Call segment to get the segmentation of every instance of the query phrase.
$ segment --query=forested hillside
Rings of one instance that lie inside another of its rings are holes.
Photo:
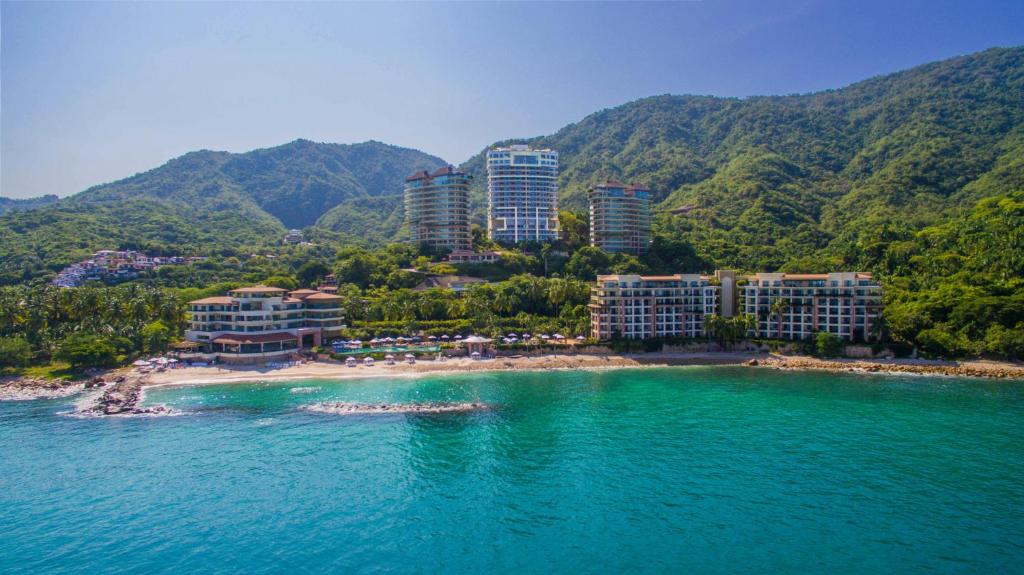
[[[374,205],[375,197],[400,195],[405,177],[417,170],[432,169],[445,164],[441,159],[414,150],[373,142],[351,145],[323,144],[299,140],[285,145],[241,154],[207,151],[191,152],[152,170],[113,183],[97,186],[42,208],[0,215],[0,284],[16,283],[52,275],[57,269],[101,248],[140,248],[154,253],[217,254],[278,245],[287,228],[311,226],[323,215],[342,205]],[[399,230],[396,223],[385,232],[378,231],[388,223],[374,212],[362,220],[344,215],[326,219],[323,229],[340,237],[389,239]]]
[[[743,271],[824,271],[846,269],[875,272],[887,287],[887,317],[892,337],[938,353],[994,352],[1024,348],[1024,48],[988,50],[814,94],[737,99],[696,96],[656,96],[598,112],[553,134],[524,142],[558,150],[561,156],[560,195],[563,206],[581,217],[566,217],[570,237],[561,248],[572,252],[586,236],[585,191],[591,184],[611,177],[649,187],[657,203],[653,250],[642,261],[579,250],[562,271],[582,278],[607,268],[669,272],[734,268]],[[149,172],[89,190],[46,207],[0,215],[0,284],[44,280],[53,270],[99,247],[140,247],[156,252],[223,254],[276,243],[286,227],[310,227],[311,237],[326,246],[377,245],[395,239],[402,222],[401,188],[408,173],[444,164],[438,157],[374,142],[347,146],[301,141],[244,154],[192,152]],[[472,175],[474,220],[483,225],[486,179],[482,152],[462,165]]]
[[[16,198],[0,197],[0,215],[11,212],[38,208],[56,202],[59,198],[55,195],[48,195],[39,197],[22,199]]]

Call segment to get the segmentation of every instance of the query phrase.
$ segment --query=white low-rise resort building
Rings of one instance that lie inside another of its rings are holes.
[[[290,292],[280,288],[263,286],[252,286],[229,291],[227,296],[215,296],[189,302],[190,328],[185,335],[186,339],[199,345],[201,353],[227,362],[250,363],[290,355],[303,348],[319,346],[342,329],[343,321],[340,296],[313,290],[297,290]]]

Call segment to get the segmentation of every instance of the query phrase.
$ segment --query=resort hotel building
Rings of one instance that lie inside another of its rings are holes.
[[[865,342],[877,338],[875,331],[882,313],[882,287],[870,274],[855,272],[808,274],[763,273],[739,278],[733,270],[719,270],[711,277],[694,274],[683,274],[668,276],[600,275],[591,291],[591,336],[605,341],[616,335],[629,339],[642,339],[658,337],[701,337],[705,335],[704,318],[711,313],[731,318],[738,314],[746,314],[756,318],[756,327],[747,334],[751,337],[796,340],[810,339],[822,331],[833,333],[844,341]]]
[[[756,337],[800,340],[809,338],[821,331],[831,332],[846,341],[870,341],[876,337],[874,330],[880,320],[882,309],[882,287],[870,274],[855,272],[839,272],[824,274],[761,273],[748,277],[746,285],[740,286],[742,312],[757,317],[757,327],[752,336]]]
[[[555,241],[558,237],[558,213],[556,196],[558,168],[558,153],[548,149],[535,150],[523,145],[508,146],[487,151],[488,191],[488,234],[493,241],[509,244],[528,241]]]
[[[650,243],[651,225],[649,190],[633,185],[627,185],[613,180],[594,187],[588,192],[590,231],[590,244],[608,252],[624,252],[638,254],[646,252]]]
[[[591,315],[591,336],[604,341],[616,336],[628,339],[645,339],[659,337],[701,337],[705,335],[704,328],[705,316],[717,313],[720,287],[712,284],[709,277],[696,274],[681,274],[665,276],[621,275],[600,275],[592,289],[589,307]]]
[[[469,250],[471,246],[469,215],[469,176],[449,166],[432,172],[422,171],[414,174],[406,179],[404,194],[405,213],[410,242],[447,250]]]
[[[186,340],[196,343],[204,359],[216,358],[223,361],[241,363],[252,362],[290,355],[300,349],[321,345],[326,339],[335,335],[342,329],[343,322],[340,296],[313,290],[299,290],[287,292],[279,287],[255,286],[230,290],[227,296],[209,297],[189,302],[189,328],[185,334]]]

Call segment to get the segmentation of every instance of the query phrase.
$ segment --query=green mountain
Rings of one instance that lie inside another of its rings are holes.
[[[113,183],[101,185],[37,209],[21,210],[0,216],[0,284],[15,283],[45,276],[99,248],[136,247],[155,253],[229,254],[239,250],[278,244],[287,228],[307,228],[326,215],[319,232],[369,241],[390,239],[399,229],[394,219],[381,219],[378,198],[400,195],[405,177],[415,171],[440,167],[445,161],[418,151],[372,142],[351,145],[325,144],[298,140],[285,145],[238,154],[203,150],[189,153],[152,170]],[[352,206],[352,218],[337,209]]]
[[[981,199],[1022,189],[1024,181],[1024,48],[990,50],[860,82],[841,89],[803,95],[737,99],[694,96],[656,96],[600,111],[551,135],[525,140],[527,144],[559,150],[561,161],[560,198],[563,208],[583,211],[587,186],[609,177],[648,186],[659,203],[661,231],[682,234],[714,265],[756,269],[776,269],[795,257],[809,256],[829,247],[835,253],[873,233],[886,222],[914,231],[955,218]],[[475,219],[482,223],[486,181],[483,152],[462,166],[475,175]],[[686,217],[672,217],[671,208],[694,206]]]
[[[22,211],[36,208],[57,202],[59,198],[55,195],[46,195],[38,197],[24,199],[0,197],[0,215],[15,211]]]

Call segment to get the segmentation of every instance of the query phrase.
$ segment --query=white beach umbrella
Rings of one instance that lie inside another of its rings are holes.
[[[454,339],[459,340],[463,339],[463,336],[459,335],[456,335]]]
[[[441,339],[450,339],[450,335],[449,337],[447,334],[441,336]]]
[[[385,357],[385,359],[389,359],[390,360],[395,358],[395,356],[391,354],[387,354]]]
[[[546,334],[542,334],[540,337],[541,339],[546,340],[550,339],[550,336]]]
[[[431,335],[427,337],[429,338],[427,339],[432,340],[436,340],[438,339],[437,336]]]
[[[558,339],[561,340],[565,339],[565,336],[560,334],[557,334],[557,333],[553,335],[554,339]]]
[[[140,359],[133,362],[133,365],[139,367],[146,366],[150,365],[150,362]]]

